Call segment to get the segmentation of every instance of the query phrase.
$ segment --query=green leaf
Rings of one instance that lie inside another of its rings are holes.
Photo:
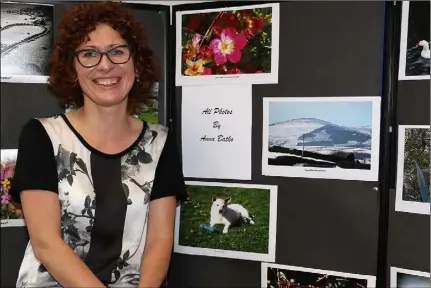
[[[417,174],[420,191],[421,198],[423,202],[430,202],[430,190],[427,184],[426,183],[425,178],[423,172],[416,161],[414,161],[414,163],[416,167]]]

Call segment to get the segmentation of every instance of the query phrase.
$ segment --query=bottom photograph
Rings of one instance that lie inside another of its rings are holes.
[[[185,254],[269,262],[275,261],[277,202],[277,186],[233,183],[203,182],[186,182],[188,199],[177,208],[174,244],[174,252]]]
[[[420,288],[426,287],[429,288],[431,284],[430,279],[430,273],[426,272],[406,269],[395,267],[391,267],[390,274],[391,279],[390,282],[390,287],[393,288],[403,287]]]
[[[261,263],[261,287],[274,288],[300,288],[304,287],[313,288],[317,287],[322,288],[332,287],[337,288],[351,288],[376,287],[376,277],[374,276],[348,273],[300,267],[268,263]]]
[[[9,190],[14,173],[17,155],[18,149],[2,149],[0,153],[1,155],[1,183],[0,187],[1,193],[1,228],[8,227],[25,226],[24,216],[22,210],[15,206],[9,194]]]

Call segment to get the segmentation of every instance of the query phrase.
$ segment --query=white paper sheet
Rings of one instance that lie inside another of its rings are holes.
[[[182,126],[181,130],[183,166],[184,177],[251,180],[251,137],[252,115],[251,107],[252,103],[252,89],[251,85],[239,86],[188,86],[182,88]]]

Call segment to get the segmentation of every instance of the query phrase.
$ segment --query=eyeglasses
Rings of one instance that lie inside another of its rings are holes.
[[[114,64],[122,64],[126,63],[130,60],[131,56],[131,47],[128,45],[122,45],[120,46],[116,46],[109,49],[105,51],[101,51],[94,49],[85,49],[79,50],[74,53],[77,58],[78,62],[84,67],[89,68],[96,66],[101,62],[103,55],[106,55],[110,61]]]

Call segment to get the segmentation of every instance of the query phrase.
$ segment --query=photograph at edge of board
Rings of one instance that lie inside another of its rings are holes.
[[[364,275],[334,271],[322,270],[318,269],[268,263],[261,263],[261,274],[262,280],[261,287],[270,288],[321,288],[325,287],[348,288],[367,288],[376,287],[376,276]]]
[[[429,288],[431,283],[430,278],[430,273],[428,272],[419,271],[394,267],[390,267],[390,288]]]
[[[402,5],[401,36],[400,43],[399,70],[398,74],[399,80],[419,80],[430,79],[430,1],[402,1],[400,5]]]
[[[240,82],[254,84],[278,83],[278,68],[279,10],[279,3],[272,4],[265,4],[215,9],[210,9],[195,11],[180,12],[177,17],[177,60],[176,85],[212,85],[235,84]]]
[[[53,28],[53,21],[54,9],[52,4],[33,3],[1,2],[1,76],[2,82],[23,83],[47,83],[48,71],[48,62],[49,54],[52,48],[54,35]]]
[[[175,231],[174,251],[178,253],[259,261],[274,260],[275,254],[276,216],[276,199],[277,187],[269,185],[205,182],[187,182],[188,199],[177,209],[177,218]]]
[[[430,191],[431,187],[430,174],[430,125],[399,125],[398,142],[397,173],[396,196],[396,211],[420,214],[430,214]]]
[[[286,98],[278,97],[276,98],[264,98],[263,154],[262,165],[264,175],[275,176],[319,178],[373,181],[378,175],[378,169],[380,114],[380,99],[373,97],[299,97]]]
[[[6,227],[25,226],[25,223],[23,219],[23,213],[18,204],[12,202],[11,196],[9,194],[12,178],[13,178],[16,161],[18,150],[16,149],[3,149],[0,151],[1,157],[1,182],[0,186],[1,194],[1,228]]]
[[[148,99],[146,104],[142,105],[140,108],[140,112],[136,114],[137,118],[147,121],[149,123],[154,124],[158,124],[159,122],[159,83],[157,82],[153,85],[152,96]]]

